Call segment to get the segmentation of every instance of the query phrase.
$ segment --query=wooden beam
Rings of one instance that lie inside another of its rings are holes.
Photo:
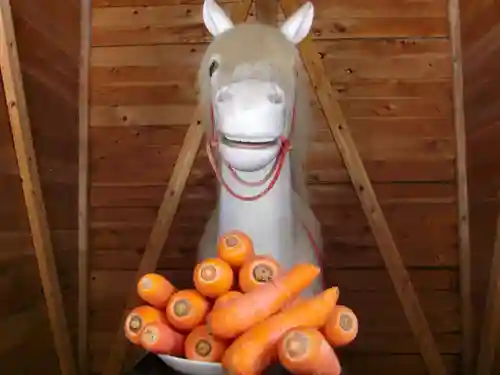
[[[499,213],[496,228],[496,234],[491,265],[488,290],[486,298],[486,302],[482,330],[481,332],[477,362],[476,375],[488,375],[492,374],[496,348],[499,343],[500,331],[500,211]]]
[[[278,9],[278,0],[255,0],[255,5],[256,19],[261,23],[270,25],[274,25],[277,23]]]
[[[155,271],[162,249],[166,241],[186,183],[188,178],[203,136],[204,131],[199,116],[193,121],[189,127],[179,154],[170,180],[160,207],[137,272],[134,280],[138,280],[143,274]],[[123,316],[119,323],[121,323],[110,352],[103,375],[120,374],[122,364],[126,354],[127,347],[122,326],[127,314],[133,307],[137,305],[139,300],[135,292],[135,282],[134,285],[134,290],[130,293]]]
[[[465,122],[463,104],[464,100],[463,85],[461,33],[459,0],[449,0],[448,5],[448,14],[451,43],[453,67],[453,97],[454,121],[456,140],[456,164],[458,211],[458,233],[459,273],[461,301],[462,336],[462,375],[472,374],[473,348],[473,331],[472,308],[471,281],[470,237],[467,174],[466,143]]]
[[[143,274],[155,271],[163,247],[166,241],[186,183],[188,178],[203,136],[204,130],[199,117],[196,117],[189,127],[175,165],[167,188],[146,246],[145,251],[138,268],[134,281],[134,287],[128,296],[126,306],[120,323],[120,327],[112,344],[109,356],[102,375],[119,375],[128,346],[123,330],[123,323],[129,311],[140,302],[135,292],[135,283]]]
[[[92,0],[80,0],[81,15],[80,20],[80,44],[79,67],[79,141],[78,184],[78,369],[80,375],[85,375],[89,374],[88,335],[88,309],[89,257],[89,153],[89,75],[90,64]]]
[[[27,106],[13,22],[11,5],[9,0],[0,0],[0,64],[14,145],[21,179],[23,192],[36,255],[49,318],[62,375],[75,375],[76,371],[69,332],[56,268],[39,175],[31,131],[31,126]]]
[[[102,375],[119,375],[129,345],[123,331],[123,323],[128,313],[139,301],[136,292],[135,283],[142,275],[155,270],[163,247],[166,241],[183,192],[202,139],[205,132],[201,123],[200,106],[195,111],[193,119],[189,127],[179,154],[171,177],[146,246],[145,250],[136,274],[133,287],[127,299],[126,306],[115,337]],[[234,12],[231,17],[234,23],[241,23],[247,18],[251,4],[251,0],[243,0],[240,5],[234,8]]]
[[[304,64],[314,88],[317,97],[323,109],[329,128],[343,158],[345,164],[382,256],[396,291],[415,336],[424,360],[431,375],[446,375],[446,369],[411,281],[410,276],[402,260],[385,217],[348,126],[337,98],[332,88],[321,61],[309,35],[298,47]],[[281,0],[281,5],[287,18],[302,5],[296,0]]]

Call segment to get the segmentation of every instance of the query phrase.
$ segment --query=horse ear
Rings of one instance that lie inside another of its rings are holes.
[[[234,24],[221,7],[213,0],[204,0],[203,9],[203,20],[206,27],[209,32],[214,36],[219,34],[234,27]]]
[[[312,3],[309,1],[305,3],[296,11],[281,25],[280,30],[286,37],[290,41],[295,44],[297,44],[305,38],[309,32],[312,26],[314,15],[314,8]]]

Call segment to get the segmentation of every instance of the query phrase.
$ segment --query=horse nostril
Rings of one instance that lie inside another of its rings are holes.
[[[272,93],[268,94],[268,100],[273,104],[282,104],[284,101],[284,94],[280,87],[274,84],[273,83],[272,89]]]
[[[226,102],[232,99],[233,96],[230,91],[228,87],[223,87],[225,88],[220,89],[216,97],[217,102],[224,103],[222,102]]]
[[[273,104],[282,104],[283,102],[283,96],[279,93],[273,93],[268,95],[268,100]]]

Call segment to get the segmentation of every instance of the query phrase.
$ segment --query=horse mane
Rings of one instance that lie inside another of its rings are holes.
[[[204,127],[207,135],[212,131],[210,109],[212,93],[211,81],[208,73],[212,55],[220,55],[220,74],[222,82],[227,83],[233,80],[244,78],[246,74],[257,75],[261,78],[275,80],[285,91],[286,104],[293,105],[291,98],[295,93],[295,123],[293,131],[290,137],[292,148],[290,156],[292,179],[292,188],[304,201],[308,203],[308,193],[306,179],[306,163],[310,138],[310,127],[314,124],[311,110],[308,83],[308,78],[295,45],[287,40],[278,28],[257,23],[243,23],[215,37],[207,48],[200,65],[198,73],[199,103]],[[240,69],[246,66],[251,69]]]

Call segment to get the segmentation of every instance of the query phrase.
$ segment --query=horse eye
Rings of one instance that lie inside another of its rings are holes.
[[[212,76],[215,72],[219,66],[219,64],[217,60],[213,60],[210,65],[209,68],[209,76],[212,77]]]

